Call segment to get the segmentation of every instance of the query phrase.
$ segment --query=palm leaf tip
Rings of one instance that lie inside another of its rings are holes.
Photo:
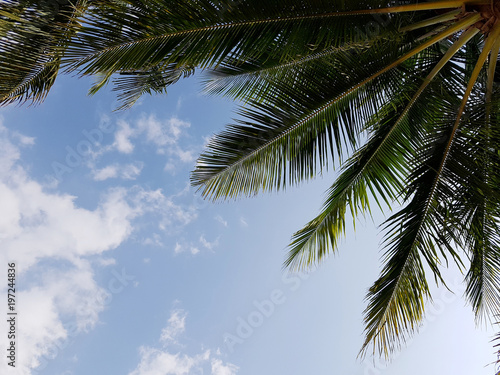
[[[312,221],[301,230],[295,233],[289,246],[289,251],[283,267],[294,271],[302,271],[318,265],[322,261],[327,257],[329,252],[336,249],[338,238],[343,230],[345,222],[336,226],[330,225],[329,229],[323,229],[320,227],[329,227],[316,219]]]

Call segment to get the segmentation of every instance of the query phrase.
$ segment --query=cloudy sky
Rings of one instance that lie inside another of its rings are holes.
[[[469,308],[461,297],[464,289],[459,271],[452,269],[447,273],[451,291],[436,289],[421,331],[388,363],[374,357],[356,358],[363,339],[362,315],[366,291],[380,273],[380,234],[376,226],[384,220],[381,214],[357,224],[356,233],[350,231],[338,254],[307,274],[286,274],[281,269],[290,236],[318,212],[324,192],[335,176],[335,172],[288,191],[219,204],[204,202],[189,185],[189,173],[208,138],[232,120],[235,104],[226,100],[204,97],[196,77],[170,88],[168,96],[146,97],[129,111],[115,112],[114,93],[104,91],[91,98],[85,95],[91,82],[62,76],[43,105],[1,108],[0,115],[0,280],[2,320],[0,331],[0,374],[25,375],[159,375],[204,374],[219,375],[386,374],[494,374],[492,330],[476,324]],[[12,261],[16,266],[16,368],[8,366],[7,268]]]

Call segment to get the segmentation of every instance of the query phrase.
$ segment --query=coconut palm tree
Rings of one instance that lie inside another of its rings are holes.
[[[61,54],[66,44],[74,33],[78,25],[76,21],[77,15],[84,10],[82,6],[76,2],[72,4],[69,0],[46,0],[42,1],[24,0],[4,0],[0,5],[0,101],[3,105],[15,102],[31,102],[36,103],[43,100],[54,83],[60,67]]]
[[[154,0],[142,1],[94,1],[78,19],[78,31],[70,41],[58,49],[64,71],[97,77],[91,94],[112,81],[123,109],[130,106],[144,93],[164,92],[169,85],[199,69],[210,72],[205,81],[206,92],[242,100],[239,121],[212,138],[192,175],[192,181],[207,199],[220,200],[282,189],[311,178],[337,164],[341,171],[333,182],[319,215],[293,236],[285,266],[295,270],[309,268],[336,250],[349,220],[370,213],[370,201],[381,208],[400,207],[385,223],[384,267],[379,278],[368,291],[365,315],[365,337],[362,354],[372,345],[373,350],[388,356],[416,331],[424,315],[424,303],[431,298],[425,270],[432,273],[437,283],[445,284],[440,271],[442,262],[454,261],[466,271],[466,297],[479,319],[491,317],[500,310],[499,186],[500,180],[500,105],[498,59],[500,44],[500,0],[453,0],[407,1],[369,0],[284,0],[277,2],[254,0]]]

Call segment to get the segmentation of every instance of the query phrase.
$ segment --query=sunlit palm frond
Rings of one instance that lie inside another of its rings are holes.
[[[367,143],[342,165],[344,170],[329,192],[321,214],[293,236],[285,266],[299,269],[307,267],[319,261],[327,254],[329,249],[335,250],[340,236],[344,234],[346,210],[350,206],[350,212],[354,219],[359,212],[364,213],[369,209],[369,196],[375,197],[380,208],[379,196],[389,205],[401,193],[404,179],[409,172],[415,145],[418,143],[420,133],[410,125],[427,121],[426,117],[434,115],[434,109],[427,99],[420,100],[421,95],[432,80],[457,51],[476,34],[477,30],[472,29],[460,37],[438,62],[425,62],[430,72],[415,93],[411,96],[411,83],[416,79],[407,74],[405,82],[408,88],[402,88],[403,92],[397,97],[389,98],[389,105],[377,110],[376,123],[372,127],[376,130]]]
[[[469,174],[470,162],[462,162],[457,153],[451,158],[461,132],[460,125],[464,123],[467,105],[484,64],[500,32],[499,26],[485,41],[483,49],[473,70],[456,116],[447,121],[442,122],[443,126],[440,128],[438,119],[432,122],[432,140],[427,141],[416,156],[419,161],[410,178],[408,194],[412,195],[411,202],[403,209],[388,220],[390,231],[386,241],[390,244],[386,256],[386,264],[379,279],[370,290],[367,296],[369,303],[365,311],[366,337],[362,352],[371,344],[382,353],[388,354],[398,347],[410,335],[416,330],[423,316],[423,299],[430,296],[421,263],[420,256],[424,258],[437,279],[443,282],[438,266],[440,262],[438,252],[446,259],[446,254],[451,254],[456,261],[460,262],[459,256],[450,244],[459,242],[456,228],[448,218],[448,213],[453,205],[456,194],[466,184],[470,184]],[[455,112],[452,107],[439,112],[445,114]],[[467,153],[461,156],[467,158]]]
[[[451,177],[452,173],[445,163],[448,156],[447,145],[453,142],[455,134],[453,130],[453,118],[442,118],[440,113],[449,113],[454,109],[447,106],[445,102],[440,102],[443,112],[434,112],[433,127],[432,132],[428,132],[425,140],[417,152],[417,164],[410,177],[407,194],[410,201],[400,211],[389,218],[386,225],[388,230],[385,240],[387,248],[384,258],[384,266],[381,276],[370,289],[367,296],[368,306],[365,311],[366,337],[362,350],[363,354],[371,344],[374,351],[387,355],[400,347],[410,335],[416,331],[423,317],[425,299],[431,298],[423,266],[423,260],[429,266],[438,280],[442,281],[439,269],[439,255],[446,257],[445,251],[459,262],[458,254],[450,245],[458,240],[455,232],[448,222],[447,214],[453,195],[455,181]]]
[[[355,56],[345,55],[336,57],[337,67],[348,65],[354,67],[348,81],[345,76],[338,74],[345,69],[329,69],[329,64],[321,74],[319,69],[315,69],[316,75],[311,74],[306,84],[293,85],[285,83],[280,86],[281,96],[272,93],[261,102],[253,103],[253,108],[241,111],[245,118],[240,125],[233,125],[212,140],[206,152],[201,156],[197,168],[193,174],[193,182],[197,185],[204,184],[204,195],[217,199],[225,196],[252,195],[261,189],[268,190],[299,182],[303,179],[312,177],[334,152],[340,156],[344,148],[354,146],[362,119],[374,113],[378,103],[382,100],[381,88],[390,93],[392,84],[402,77],[389,74],[378,80],[374,74],[384,67],[391,56],[387,55],[382,60],[368,68],[360,64],[356,70]],[[359,87],[352,91],[357,81]]]
[[[245,115],[260,121],[240,126],[234,126],[212,140],[206,153],[202,154],[192,178],[194,185],[203,185],[203,195],[217,199],[223,197],[234,197],[242,194],[251,195],[261,190],[268,190],[283,186],[288,179],[292,184],[314,175],[317,150],[315,140],[319,140],[320,160],[325,160],[325,151],[335,145],[340,156],[342,152],[342,142],[346,137],[339,137],[343,132],[352,143],[355,132],[351,121],[340,121],[342,117],[341,113],[358,113],[365,116],[365,120],[375,113],[380,104],[387,98],[393,87],[398,87],[397,78],[386,73],[391,72],[393,68],[406,61],[465,25],[474,23],[478,16],[471,16],[412,49],[402,56],[394,55],[394,49],[373,49],[362,54],[337,53],[335,63],[337,69],[327,69],[325,75],[317,74],[322,71],[317,68],[311,76],[302,73],[304,85],[285,82],[279,85],[281,96],[266,100],[273,105],[254,103],[258,111],[246,111]],[[351,77],[339,76],[337,72],[344,72],[349,65]],[[372,57],[367,67],[362,59],[367,57]],[[244,135],[248,130],[252,133],[245,140]],[[278,107],[282,111],[278,117],[273,117],[278,111]],[[272,130],[263,136],[262,129]],[[375,100],[364,101],[364,98],[373,98],[375,94]],[[333,142],[326,142],[332,139],[331,134],[335,135]],[[268,114],[262,116],[259,112]],[[256,136],[255,131],[261,132]]]

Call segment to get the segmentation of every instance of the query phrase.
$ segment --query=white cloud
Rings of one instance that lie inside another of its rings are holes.
[[[97,261],[98,264],[102,266],[107,266],[116,264],[116,260],[113,258],[98,258]]]
[[[75,197],[67,195],[51,194],[45,193],[38,183],[29,179],[23,172],[11,174],[12,183],[0,182],[0,205],[4,208],[0,225],[0,229],[3,239],[1,258],[18,259],[22,272],[44,257],[57,257],[72,260],[77,257],[98,254],[117,247],[121,243],[130,235],[132,229],[130,221],[139,214],[141,210],[127,203],[127,191],[123,189],[114,189],[105,194],[98,207],[92,211],[80,208],[75,205]]]
[[[149,347],[141,347],[139,350],[141,358],[141,361],[135,370],[129,373],[129,375],[188,375],[194,368],[198,368],[202,363],[207,361],[210,355],[209,350],[203,353],[195,356],[181,355],[179,353],[175,354]]]
[[[19,310],[22,314],[22,330],[19,330],[18,347],[23,350],[16,364],[16,375],[29,375],[38,366],[42,366],[64,349],[72,335],[88,331],[98,322],[99,314],[105,307],[112,293],[122,289],[122,284],[112,283],[109,290],[96,284],[93,266],[110,266],[115,262],[103,253],[116,248],[129,238],[139,217],[146,215],[156,215],[159,221],[184,224],[193,219],[195,214],[175,204],[159,190],[146,190],[140,187],[110,189],[103,194],[96,207],[91,210],[79,207],[74,196],[59,193],[47,192],[41,184],[31,178],[20,164],[20,148],[32,144],[31,139],[9,131],[0,123],[0,206],[2,210],[0,217],[0,238],[1,242],[0,265],[15,261],[17,275],[25,281],[16,288]],[[10,370],[5,361],[0,361],[0,373],[6,373]],[[0,352],[7,352],[7,340],[0,340]],[[6,300],[6,284],[0,287],[1,297]],[[1,337],[7,337],[4,324],[0,331]],[[7,271],[2,269],[0,276]],[[135,173],[133,169],[129,173]]]
[[[212,375],[236,375],[237,371],[238,371],[238,367],[230,363],[226,365],[223,364],[222,360],[214,358],[213,358],[211,362],[211,367]]]
[[[228,227],[228,222],[221,217],[223,216],[217,215],[214,219],[220,223],[225,227]]]
[[[180,96],[177,101],[176,106],[176,110],[179,111],[182,106],[183,102],[183,98]]]
[[[180,136],[183,128],[188,128],[190,127],[190,123],[181,120],[175,117],[172,117],[168,122],[170,132],[173,136],[176,141]]]
[[[17,337],[17,347],[22,349],[22,355],[18,356],[16,366],[17,370],[16,374],[29,375],[34,368],[41,369],[72,341],[73,337],[94,327],[98,320],[99,313],[105,308],[106,304],[99,297],[108,293],[96,284],[89,263],[82,261],[77,265],[73,265],[62,270],[45,266],[41,276],[37,281],[37,285],[27,289],[21,289],[17,291],[17,309],[22,315],[18,316],[22,324],[22,329]],[[4,360],[0,366],[2,373],[8,373]],[[7,350],[2,341],[0,347],[3,351]],[[35,266],[34,271],[41,272]]]
[[[184,310],[178,309],[172,312],[167,325],[162,331],[160,338],[160,342],[164,344],[172,343],[176,343],[176,337],[185,331],[185,322],[187,314]]]
[[[207,241],[203,235],[201,235],[199,239],[199,241],[202,245],[204,247],[209,250],[213,250],[219,244],[219,240],[218,237],[215,241],[211,242]]]
[[[178,204],[173,201],[173,197],[168,197],[164,195],[161,189],[153,190],[145,190],[136,186],[135,188],[130,189],[131,200],[135,206],[142,209],[142,213],[147,212],[159,217],[156,221],[158,224],[158,228],[167,233],[175,232],[179,226],[182,227],[187,225],[196,219],[198,215],[195,207],[191,206],[186,206]]]
[[[94,180],[98,181],[102,181],[111,178],[116,178],[118,175],[118,166],[116,165],[110,165],[101,169],[93,171],[93,176]]]
[[[35,138],[33,137],[26,136],[16,131],[9,131],[3,124],[3,119],[0,115],[0,136],[5,139],[3,139],[5,142],[5,146],[8,142],[9,144],[8,137],[9,137],[16,141],[22,146],[31,146],[35,144]],[[16,158],[20,155],[16,154],[15,158]]]
[[[175,246],[174,251],[176,254],[180,253],[184,251],[182,246],[181,244],[177,242]]]
[[[138,216],[141,211],[127,202],[127,192],[123,189],[114,189],[105,194],[95,210],[80,209],[75,203],[75,197],[56,193],[47,193],[39,183],[31,179],[23,168],[17,164],[20,158],[19,146],[30,144],[29,139],[11,133],[0,124],[0,204],[2,211],[0,218],[0,235],[2,239],[2,250],[0,254],[0,264],[15,262],[18,277],[31,280],[31,284],[25,281],[24,286],[16,288],[23,324],[17,341],[22,353],[16,364],[17,374],[26,375],[49,358],[53,358],[71,333],[86,331],[94,326],[104,305],[95,302],[96,296],[102,295],[103,289],[96,284],[93,272],[86,256],[101,254],[118,246],[127,239],[132,230],[131,220]],[[6,361],[0,363],[0,373],[8,372]],[[74,322],[72,332],[62,323],[69,321]],[[1,340],[0,351],[6,352],[6,340]],[[2,296],[7,290],[1,286]],[[51,259],[49,263],[39,263]],[[64,272],[60,269],[64,262]]]
[[[123,153],[128,154],[132,153],[134,149],[134,145],[132,143],[130,139],[136,136],[136,131],[130,127],[128,123],[123,120],[119,120],[117,123],[118,127],[117,131],[115,133],[115,140],[113,145],[119,152]]]
[[[164,171],[169,172],[173,172],[176,168],[176,167],[175,163],[174,163],[170,161],[166,163],[164,167]]]
[[[17,132],[13,132],[12,134],[13,138],[17,139],[20,143],[21,145],[25,145],[25,146],[29,145],[30,146],[35,144],[35,138],[33,137],[29,137],[21,134]]]
[[[144,164],[140,162],[136,162],[134,163],[125,165],[121,165],[115,164],[109,165],[101,169],[95,169],[92,171],[93,175],[93,179],[97,181],[103,181],[112,178],[117,178],[119,177],[126,180],[135,180],[140,174],[143,168]]]
[[[185,134],[185,130],[191,126],[189,122],[184,121],[174,117],[164,120],[159,120],[155,115],[151,114],[147,116],[145,115],[138,120],[133,122],[128,122],[124,120],[118,120],[114,143],[110,146],[102,148],[104,152],[115,150],[121,153],[131,154],[135,148],[133,141],[141,139],[147,144],[152,144],[155,148],[158,154],[166,155],[169,157],[164,168],[165,171],[174,172],[178,162],[185,163],[193,163],[196,159],[196,153],[194,149],[184,149],[179,144],[180,138]],[[110,177],[117,177],[119,171],[113,172],[110,166],[108,169],[102,172],[103,176],[109,176],[104,172],[108,172]]]
[[[196,247],[192,247],[191,246],[190,251],[193,255],[195,255],[197,254],[201,251]]]
[[[9,133],[6,127],[4,127],[0,117],[0,176],[4,176],[6,177],[13,167],[15,162],[20,158],[20,153],[19,148],[15,146],[10,142],[9,138]]]
[[[204,368],[209,367],[211,375],[237,375],[238,367],[230,363],[224,364],[221,359],[213,356],[210,350],[204,350],[198,354],[192,355],[180,353],[173,353],[167,347],[168,344],[174,344],[178,345],[176,338],[179,334],[184,332],[187,313],[181,309],[177,309],[172,311],[166,327],[161,332],[159,343],[164,345],[162,348],[149,347],[143,346],[139,347],[140,361],[135,370],[134,370],[127,375],[187,375],[195,373],[200,374],[204,373]],[[217,350],[216,355],[220,355]]]
[[[175,254],[177,254],[189,251],[191,254],[195,255],[199,253],[200,251],[196,246],[192,245],[181,245],[181,244],[177,242],[174,249]]]
[[[154,144],[157,148],[157,152],[162,153],[166,152],[165,146],[171,146],[176,145],[184,130],[190,127],[190,123],[179,119],[175,117],[162,121],[157,119],[154,115],[150,114],[149,116],[143,116],[132,124],[123,120],[117,121],[118,128],[115,134],[115,140],[112,147],[122,153],[133,153],[134,147],[132,140],[144,136],[146,143]],[[192,157],[186,152],[182,152],[177,148],[175,152],[184,159]]]
[[[144,164],[140,162],[137,162],[132,164],[128,164],[123,167],[121,171],[121,176],[123,179],[130,180],[135,180],[140,174],[143,168]]]
[[[146,238],[143,242],[144,245],[155,246],[163,247],[164,245],[161,239],[161,236],[157,233],[152,233],[154,234],[150,237]]]
[[[176,156],[181,161],[185,163],[190,163],[196,160],[196,157],[193,151],[189,151],[183,150],[179,147],[175,147],[175,148],[171,150],[171,153]]]

